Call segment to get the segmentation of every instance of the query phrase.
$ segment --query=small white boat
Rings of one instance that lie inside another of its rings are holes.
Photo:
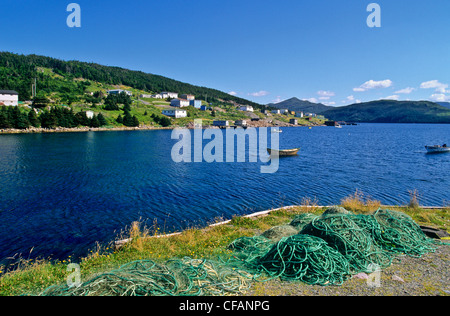
[[[271,130],[272,133],[282,133],[282,130],[274,128],[274,129]]]
[[[428,153],[437,153],[450,152],[450,147],[449,147],[445,144],[442,146],[437,145],[431,146],[425,146],[426,150],[427,148]]]

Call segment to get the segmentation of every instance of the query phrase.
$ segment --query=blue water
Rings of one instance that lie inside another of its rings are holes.
[[[23,256],[63,258],[69,255],[82,256],[98,242],[104,244],[115,239],[118,233],[128,225],[137,220],[151,225],[155,219],[164,230],[171,231],[194,225],[206,224],[218,217],[229,218],[233,216],[298,203],[305,197],[315,198],[322,205],[339,203],[342,198],[359,190],[384,204],[406,204],[409,199],[409,190],[418,190],[421,205],[448,205],[450,200],[450,154],[426,154],[424,145],[450,143],[450,125],[390,124],[363,124],[356,126],[345,126],[341,129],[329,127],[297,128],[282,128],[283,132],[279,134],[281,148],[302,147],[299,156],[280,159],[279,171],[273,174],[262,174],[259,169],[263,163],[174,163],[171,158],[171,148],[178,141],[172,140],[170,130],[6,135],[0,135],[0,261],[19,253]]]

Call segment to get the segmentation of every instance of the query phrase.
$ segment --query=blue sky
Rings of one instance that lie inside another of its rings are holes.
[[[0,22],[0,50],[24,54],[38,54],[68,60],[77,60],[127,68],[165,76],[185,82],[215,88],[263,104],[295,97],[337,106],[383,98],[420,100],[450,101],[450,0],[421,1],[415,0],[347,0],[343,1],[327,0],[163,0],[97,1],[87,0],[0,0],[3,13]],[[71,2],[79,3],[81,10],[81,28],[69,28],[66,23],[67,16],[66,7]],[[372,1],[380,5],[381,28],[368,28],[366,21],[368,16],[367,7]]]

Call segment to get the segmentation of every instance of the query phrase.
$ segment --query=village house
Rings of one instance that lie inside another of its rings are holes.
[[[110,94],[117,95],[123,92],[125,92],[128,96],[132,96],[132,92],[120,89],[115,89],[117,90],[111,90],[107,91],[109,95]]]
[[[280,114],[282,112],[278,109],[274,110],[272,110],[272,113],[276,114]]]
[[[195,100],[195,96],[190,94],[181,94],[179,97],[182,99],[191,100]]]
[[[178,93],[172,92],[162,92],[160,93],[163,99],[171,98],[174,99],[178,98]]]
[[[184,99],[180,99],[176,98],[176,99],[171,100],[171,106],[178,107],[186,107],[190,105],[190,104],[189,100]]]
[[[295,117],[303,118],[304,114],[303,112],[296,112]]]
[[[218,121],[213,121],[213,126],[224,127],[229,127],[229,121],[217,120]]]
[[[164,109],[161,114],[172,117],[179,118],[187,117],[187,112],[186,110],[176,109]]]
[[[241,106],[240,109],[242,111],[250,112],[254,112],[254,110],[252,106],[244,105],[246,106]]]
[[[17,92],[13,90],[0,90],[0,105],[11,106],[18,106],[18,96],[19,98],[18,92]]]
[[[235,123],[236,126],[240,126],[245,127],[247,126],[247,121],[245,120],[236,120]]]

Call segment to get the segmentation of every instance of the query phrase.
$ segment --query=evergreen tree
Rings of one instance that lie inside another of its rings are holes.
[[[135,116],[133,116],[133,126],[135,127],[139,127],[140,125],[140,123],[137,117]]]
[[[8,115],[6,110],[3,110],[7,107],[2,107],[2,110],[0,112],[0,128],[4,129],[11,128],[12,126],[8,118]]]
[[[171,120],[167,117],[162,117],[161,119],[160,117],[159,123],[161,126],[166,127],[170,126],[172,124]]]
[[[99,113],[97,117],[99,122],[100,126],[104,126],[107,125],[107,122],[105,118],[102,114],[103,113]]]
[[[44,111],[39,117],[39,118],[41,122],[41,127],[46,128],[55,128],[58,126],[58,122],[57,118],[52,111]]]
[[[100,127],[100,123],[98,119],[97,115],[93,115],[95,116],[91,119],[90,118],[90,122],[89,126],[92,127]]]
[[[116,120],[117,123],[123,124],[123,119],[121,115],[119,113],[119,115]]]
[[[130,112],[126,111],[123,120],[123,125],[130,127],[133,127],[135,123],[133,119],[133,117],[130,113]]]
[[[38,118],[34,109],[31,109],[28,114],[28,120],[31,125],[31,126],[35,127],[39,127],[40,126],[40,122]]]
[[[26,114],[21,112],[19,108],[19,107],[16,106],[12,111],[13,115],[13,124],[14,128],[21,129],[27,129],[30,125],[28,118]]]

